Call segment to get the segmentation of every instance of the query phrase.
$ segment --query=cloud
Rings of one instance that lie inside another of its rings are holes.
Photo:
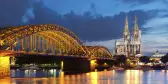
[[[162,46],[156,46],[158,47],[150,46],[152,47],[147,47],[144,49],[142,50],[145,52],[143,52],[146,56],[146,53],[150,54],[151,57],[151,54],[156,52],[157,50],[161,52],[159,53],[163,53],[166,54],[168,50],[168,47]]]
[[[151,38],[149,43],[151,43],[153,40],[153,42],[157,42],[161,44],[165,43],[166,41],[166,44],[168,40],[167,39],[168,33],[167,29],[168,23],[168,17],[161,17],[157,16],[157,17],[152,18],[147,21],[143,26],[144,28],[148,28],[148,34],[144,35],[144,39],[146,40],[150,40],[148,39]],[[154,37],[156,38],[153,38]]]
[[[120,0],[126,3],[135,3],[146,4],[154,1],[156,0]]]
[[[33,8],[28,8],[23,17],[22,18],[22,22],[25,23],[26,23],[30,20],[35,18],[34,11],[33,13]]]
[[[20,25],[22,16],[24,15],[25,11],[28,7],[29,6],[28,1],[29,0],[19,0],[15,1],[9,0],[1,0],[0,7],[1,5],[0,10],[0,20],[1,18],[0,26],[2,27],[7,26],[11,26]]]
[[[148,21],[145,25],[142,26],[146,28],[151,27],[161,29],[157,27],[162,27],[168,26],[168,17],[155,17],[157,18],[153,18],[149,20]],[[162,28],[162,29],[163,29],[164,28]]]
[[[52,10],[56,11],[62,14],[65,14],[71,11],[72,10],[76,13],[80,14],[84,11],[87,11],[90,7],[91,2],[88,0],[72,0],[74,1],[68,0],[44,0],[44,5],[48,8]]]
[[[93,14],[93,13],[89,11],[85,11],[82,15],[80,14],[76,14],[76,13],[72,11],[66,14],[59,14],[59,13],[48,8],[44,5],[40,5],[35,7],[33,12],[34,14],[34,20],[29,21],[29,24],[45,24],[50,23],[61,25],[71,30],[72,31],[83,40],[86,41],[86,40],[91,41],[99,41],[115,39],[121,38],[125,22],[126,12],[121,12],[118,14],[113,15],[115,16],[105,16],[98,14]],[[132,29],[134,24],[133,23],[134,18],[135,14],[139,19],[138,22],[140,26],[147,20],[151,17],[148,16],[148,13],[143,11],[144,10],[134,10],[136,11],[131,11],[127,13],[129,20],[130,32]],[[145,28],[141,28],[142,30]]]
[[[107,47],[110,51],[111,52],[113,52],[115,47],[115,42],[117,39],[113,40],[109,40],[103,41],[97,41],[87,42],[86,40],[85,45],[90,46],[103,46]]]
[[[23,25],[23,16],[24,18],[24,21],[27,21],[25,20],[29,18],[25,18],[24,15],[25,17],[25,13],[27,15],[31,15],[29,11],[29,8],[33,7],[34,3],[38,1],[36,0],[14,0],[16,1],[10,0],[1,0],[0,5],[0,19],[1,19],[0,23],[0,27],[15,26]],[[28,13],[30,14],[27,14]]]
[[[146,52],[151,52],[151,53],[156,51],[157,50],[158,50],[164,53],[167,53],[168,49],[167,51],[168,46],[167,48],[168,38],[167,39],[168,34],[167,33],[159,34],[150,33],[150,30],[149,33],[142,36],[143,43],[141,44],[143,44],[142,48],[143,46],[143,51]]]
[[[142,10],[148,12],[146,11],[155,10],[163,10],[167,9],[167,5],[165,1],[163,0],[103,0],[105,1],[99,0],[79,0],[81,1],[75,0],[72,2],[73,1],[59,0],[60,1],[53,0],[47,1],[49,0],[44,0],[44,5],[49,8],[53,10],[54,11],[59,12],[61,14],[66,14],[73,10],[76,14],[83,14],[84,12],[94,8],[95,11],[96,9],[96,12],[101,14],[103,16],[112,16],[121,12],[127,12],[137,10]]]

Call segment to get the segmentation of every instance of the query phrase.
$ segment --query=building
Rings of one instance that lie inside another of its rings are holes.
[[[162,56],[164,56],[166,55],[161,53],[157,50],[155,53],[154,52],[150,58],[152,60],[160,60]]]
[[[132,34],[132,36],[130,36],[130,32],[129,29],[127,15],[126,17],[125,24],[123,34],[123,38],[119,40],[118,39],[115,43],[115,54],[118,55],[126,55],[127,57],[130,56],[134,56],[138,54],[141,54],[142,53],[141,44],[141,31],[138,27],[137,21],[137,17],[135,16],[134,26]]]

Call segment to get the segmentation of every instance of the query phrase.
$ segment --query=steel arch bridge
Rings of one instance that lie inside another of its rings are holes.
[[[11,51],[35,53],[51,53],[55,55],[74,56],[84,56],[90,58],[105,58],[109,59],[113,57],[112,56],[108,50],[107,48],[100,46],[85,46],[79,38],[72,32],[66,28],[53,24],[44,24],[40,25],[30,25],[15,27],[1,28],[0,31],[0,50],[7,51]]]
[[[111,59],[112,57],[112,55],[106,47],[102,46],[86,46],[86,48],[90,51],[90,55],[89,55],[91,59]]]
[[[80,39],[72,32],[65,28],[61,26],[50,24],[46,24],[48,25],[31,25],[16,27],[8,28],[4,28],[0,30],[0,36],[1,46],[1,50],[11,50],[18,51],[35,52],[45,52],[49,53],[54,52],[60,54],[78,55],[85,55],[87,54],[86,50],[81,47],[81,45],[83,45]]]

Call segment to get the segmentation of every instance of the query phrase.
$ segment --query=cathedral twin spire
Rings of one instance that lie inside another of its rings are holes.
[[[124,30],[123,35],[124,40],[130,40],[130,34],[128,26],[128,19],[126,15]]]
[[[134,24],[133,28],[134,27],[132,32],[131,34],[133,35],[130,35],[129,27],[128,22],[128,17],[126,16],[124,29],[123,34],[123,40],[120,40],[116,41],[115,46],[116,44],[115,49],[117,51],[115,51],[117,55],[126,55],[127,57],[130,56],[134,56],[138,54],[141,54],[142,53],[141,44],[141,30],[139,30],[137,22],[137,17],[135,16]]]
[[[125,41],[130,41],[130,34],[128,24],[128,17],[126,16],[124,29],[123,33],[123,37]],[[137,17],[135,15],[134,25],[132,37],[132,40],[138,40],[139,34],[139,30],[137,22]]]
[[[134,27],[132,36],[134,41],[140,41],[140,33],[141,33],[138,27],[137,21],[137,17],[135,15]]]
[[[137,17],[135,15],[134,27],[133,31],[139,30],[137,22]]]

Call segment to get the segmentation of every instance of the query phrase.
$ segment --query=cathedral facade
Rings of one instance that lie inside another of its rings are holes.
[[[124,55],[128,57],[129,56],[136,56],[134,55],[140,54],[142,53],[141,44],[141,31],[138,27],[137,21],[137,17],[135,17],[134,26],[133,31],[131,36],[130,33],[128,24],[128,20],[127,17],[126,17],[124,29],[123,34],[123,38],[119,40],[118,39],[115,43],[115,54],[118,55]]]

